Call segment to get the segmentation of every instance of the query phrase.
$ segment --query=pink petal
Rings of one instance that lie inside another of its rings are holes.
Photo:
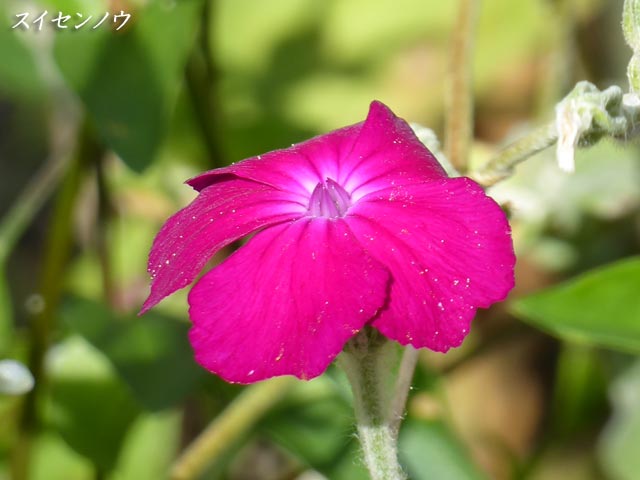
[[[466,178],[455,178],[421,184],[395,187],[369,195],[352,207],[346,221],[366,250],[390,270],[392,281],[389,304],[371,324],[385,335],[401,343],[443,351],[460,344],[466,335],[477,308],[489,306],[493,303],[504,299],[513,286],[515,258],[507,220],[500,208],[476,183]]]
[[[445,172],[434,157],[417,138],[408,124],[396,116],[382,103],[373,101],[365,122],[342,128],[281,150],[277,150],[260,156],[247,159],[225,168],[208,171],[187,182],[198,191],[230,174],[288,191],[302,199],[307,199],[318,183],[330,178],[345,188],[355,201],[367,194],[397,184],[440,179],[446,177]]]
[[[341,166],[341,172],[337,180],[351,195],[354,202],[369,193],[398,184],[406,184],[446,178],[446,173],[431,153],[418,139],[411,128],[403,119],[396,117],[390,109],[380,102],[373,101],[368,116],[349,156],[343,159]]]
[[[152,278],[151,293],[144,304],[140,313],[144,313],[165,297],[177,290],[190,284],[211,257],[220,249],[234,241],[260,228],[294,218],[300,217],[307,207],[293,201],[290,195],[265,185],[245,180],[228,177],[222,181],[204,189],[192,203],[169,218],[155,238],[149,257],[148,268]]]
[[[294,375],[305,380],[320,375],[342,349],[345,343],[373,317],[386,301],[389,276],[385,268],[365,253],[345,224],[344,220],[306,219],[271,227],[257,234],[223,263],[208,273],[194,286],[189,295],[190,313],[193,325],[190,335],[197,362],[229,382],[249,383],[279,375]]]
[[[308,200],[316,185],[328,178],[337,179],[339,163],[353,149],[353,143],[360,131],[362,124],[360,123],[325,134],[294,145],[287,149],[277,150],[255,157],[249,158],[228,167],[209,171],[190,179],[187,183],[197,190],[204,188],[231,174],[238,177],[248,179],[290,192],[299,198]]]

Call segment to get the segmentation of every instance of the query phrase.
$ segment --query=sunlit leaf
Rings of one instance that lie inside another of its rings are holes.
[[[640,257],[633,257],[587,273],[566,283],[518,300],[513,305],[514,312],[524,320],[561,338],[640,354]]]
[[[9,28],[20,20],[15,15],[24,11],[20,9],[15,11],[7,9],[3,3],[0,7],[0,18],[5,19],[10,19],[10,25],[4,25],[0,30],[0,76],[0,94],[16,95],[27,100],[37,100],[43,92],[43,84],[32,53],[25,43],[25,36],[32,34],[30,30],[13,29]]]
[[[32,451],[31,480],[63,480],[76,479],[78,480],[92,478],[95,474],[95,468],[90,461],[74,451],[58,433],[49,431],[37,436],[33,442]]]
[[[129,391],[120,380],[107,358],[80,337],[72,337],[56,347],[49,359],[49,367],[52,386],[49,413],[50,425],[55,428],[75,451],[90,459],[97,469],[103,472],[111,471],[115,465],[119,456],[122,443],[130,426],[139,413],[139,408]]]
[[[141,415],[133,424],[126,438],[117,468],[117,480],[155,480],[165,478],[167,473],[179,447],[180,439],[182,415],[178,412],[169,410],[160,413],[146,414]]]

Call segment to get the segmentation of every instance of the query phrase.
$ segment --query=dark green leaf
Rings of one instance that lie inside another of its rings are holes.
[[[367,478],[366,471],[359,460],[352,408],[340,393],[339,388],[326,376],[309,383],[300,384],[262,423],[262,427],[270,437],[308,466],[332,479],[352,479]]]
[[[640,257],[634,257],[587,273],[564,284],[518,300],[513,305],[514,312],[526,321],[561,338],[640,354]]]
[[[129,25],[119,32],[110,29],[66,31],[58,35],[55,52],[56,59],[67,81],[80,96],[90,113],[103,140],[133,169],[142,170],[151,163],[166,131],[177,95],[186,59],[195,38],[197,15],[201,0],[185,0],[178,2],[157,0],[144,9],[133,13]]]
[[[606,379],[599,355],[599,351],[593,348],[580,345],[567,344],[562,347],[557,363],[556,376],[553,389],[552,434],[556,437],[564,440],[588,428],[598,424],[606,415],[607,408],[606,395]]]
[[[161,410],[175,405],[191,392],[204,375],[204,371],[195,364],[191,348],[187,338],[188,325],[169,318],[150,313],[141,318],[116,315],[101,304],[83,300],[76,300],[65,310],[65,319],[74,331],[82,335],[108,357],[122,378],[129,386],[141,404],[150,410]]]
[[[300,403],[286,402],[271,415],[265,425],[268,432],[276,441],[314,468],[320,470],[334,462],[342,453],[353,437],[352,418],[348,409],[339,398],[320,398]]]

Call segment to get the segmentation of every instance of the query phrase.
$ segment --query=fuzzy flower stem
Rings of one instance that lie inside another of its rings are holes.
[[[404,350],[401,363],[398,372],[394,390],[395,394],[392,400],[390,416],[391,424],[395,432],[399,431],[399,427],[405,411],[408,395],[416,366],[418,361],[419,351],[408,344]]]
[[[622,26],[625,39],[627,43],[633,51],[632,56],[628,64],[627,71],[627,75],[629,86],[629,92],[626,96],[626,103],[633,105],[637,107],[640,102],[640,0],[625,0],[623,11]]]
[[[446,120],[445,152],[455,169],[463,173],[466,169],[473,132],[472,64],[475,30],[479,9],[480,0],[460,0],[452,45],[450,70],[446,100],[448,106],[445,110],[448,114]]]
[[[520,139],[508,146],[500,152],[479,170],[471,173],[469,176],[482,185],[486,187],[493,185],[509,177],[513,174],[514,167],[535,154],[557,143],[558,135],[555,122],[552,122],[533,131],[526,136]]]
[[[228,446],[249,430],[253,425],[287,393],[297,380],[291,377],[278,377],[249,387],[228,406],[186,449],[173,465],[170,479],[175,480],[188,480],[200,477],[204,470],[220,456]]]
[[[352,387],[359,439],[363,450],[365,463],[373,480],[399,480],[407,478],[399,464],[397,456],[397,428],[391,413],[393,394],[393,368],[396,351],[393,344],[372,329],[366,328],[348,343],[339,361]]]

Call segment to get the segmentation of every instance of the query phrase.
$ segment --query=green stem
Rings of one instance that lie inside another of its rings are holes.
[[[399,369],[394,390],[395,394],[392,400],[390,417],[392,426],[397,433],[405,411],[407,400],[419,355],[419,351],[408,344],[404,350],[401,363]]]
[[[52,157],[33,178],[0,223],[0,264],[4,264],[9,254],[18,240],[58,183],[68,163],[67,158]]]
[[[6,263],[10,253],[15,246],[17,242],[51,193],[59,182],[68,164],[68,156],[55,156],[51,157],[37,173],[14,203],[0,223],[0,341],[0,352],[5,351],[11,344],[11,338],[13,334],[12,310],[6,275]]]
[[[204,145],[214,167],[219,167],[225,164],[219,140],[218,130],[219,124],[217,115],[219,111],[219,106],[217,96],[217,71],[213,61],[213,53],[211,47],[211,37],[210,26],[213,9],[211,0],[205,0],[203,4],[198,42],[189,59],[186,69],[186,84],[197,123],[199,127]]]
[[[212,463],[236,440],[248,431],[257,421],[282,398],[297,381],[291,377],[278,377],[249,387],[228,406],[186,449],[173,465],[170,479],[175,480],[187,480],[198,478],[208,466]]]
[[[558,138],[556,123],[552,122],[535,130],[526,136],[513,143],[501,151],[481,168],[473,173],[469,176],[479,183],[484,186],[490,186],[512,175],[514,167],[533,155],[555,144]]]
[[[348,342],[339,359],[340,366],[343,368],[352,387],[358,434],[363,451],[365,463],[373,480],[401,480],[407,478],[398,462],[397,443],[397,426],[391,410],[394,388],[393,361],[397,354],[394,345],[372,329],[366,328]]]
[[[26,396],[21,415],[21,438],[17,443],[13,453],[12,471],[14,480],[24,480],[28,479],[28,463],[30,459],[30,447],[31,439],[38,427],[38,412],[41,395],[46,385],[46,378],[44,366],[44,358],[49,346],[51,335],[56,322],[56,314],[62,291],[64,271],[72,246],[71,224],[73,210],[85,170],[87,158],[91,158],[95,145],[92,139],[85,133],[64,179],[57,197],[46,246],[41,277],[40,294],[43,300],[43,310],[32,318],[29,333],[30,337],[29,368],[35,378],[35,385],[32,391]]]
[[[113,212],[113,207],[109,187],[106,180],[104,152],[99,152],[95,160],[96,177],[98,194],[98,206],[96,232],[96,244],[101,271],[103,291],[105,302],[110,306],[115,308],[119,306],[117,301],[115,285],[113,279],[111,256],[109,249],[108,233],[109,225]]]
[[[453,32],[450,72],[448,81],[446,117],[445,134],[445,154],[456,170],[465,174],[473,135],[473,87],[472,82],[473,52],[475,31],[479,10],[479,0],[460,0],[457,20]]]

